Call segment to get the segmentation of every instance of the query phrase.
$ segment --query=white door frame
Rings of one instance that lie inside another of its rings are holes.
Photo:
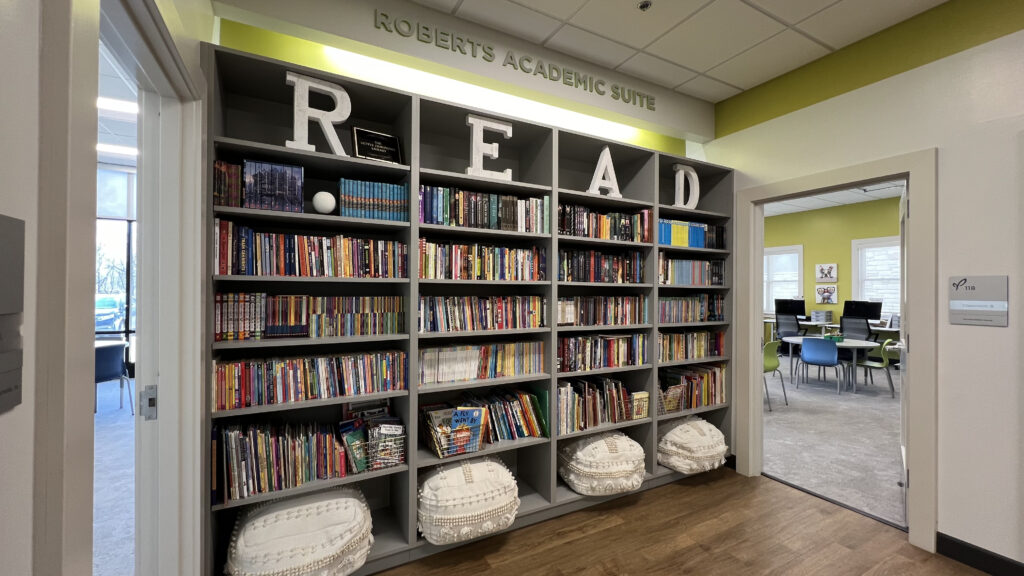
[[[205,237],[200,228],[202,103],[153,0],[47,0],[41,4],[39,247],[37,325],[37,370],[33,515],[33,567],[36,574],[90,574],[92,570],[93,450],[92,378],[93,368],[91,301],[94,288],[96,98],[98,90],[98,44],[100,36],[122,62],[131,62],[141,89],[150,93],[141,102],[151,123],[140,135],[140,220],[153,229],[140,227],[139,315],[140,355],[137,388],[160,381],[160,417],[155,423],[137,419],[141,441],[136,447],[136,482],[150,483],[151,501],[137,497],[137,546],[149,547],[144,557],[136,556],[136,573],[166,576],[199,572],[200,548],[200,389],[201,249]],[[144,330],[160,340],[145,338]]]
[[[735,444],[738,472],[750,476],[761,474],[763,461],[763,434],[761,364],[763,267],[764,203],[806,195],[845,183],[906,177],[913,206],[909,213],[913,223],[907,243],[907,278],[907,292],[914,295],[904,310],[911,333],[904,334],[908,347],[908,386],[913,386],[913,393],[908,404],[908,522],[910,543],[934,553],[937,524],[937,340],[938,298],[937,255],[937,149],[928,149],[893,157],[737,191],[735,216],[736,244],[735,288],[737,343],[738,354],[734,357],[736,425]]]

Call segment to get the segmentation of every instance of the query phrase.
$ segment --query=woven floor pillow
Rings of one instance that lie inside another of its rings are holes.
[[[514,522],[519,507],[518,488],[515,478],[502,462],[491,458],[462,461],[448,465],[441,466],[426,475],[420,483],[418,502],[418,528],[428,542],[439,545],[461,542],[506,529]]]
[[[642,446],[627,436],[618,432],[608,432],[582,438],[559,447],[558,456],[559,464],[558,471],[563,480],[576,492],[585,495],[606,495],[622,493],[638,489],[644,480],[645,472],[645,456]]]
[[[690,474],[714,469],[724,464],[728,448],[725,443],[724,435],[713,425],[698,417],[690,417],[675,425],[660,431],[657,457],[659,464],[683,473]]]
[[[231,538],[225,572],[233,576],[347,576],[362,567],[373,544],[371,513],[361,493],[354,488],[344,488],[276,501],[253,509],[239,518]]]

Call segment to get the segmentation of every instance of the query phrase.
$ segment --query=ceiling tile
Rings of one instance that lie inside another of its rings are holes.
[[[710,76],[741,88],[748,89],[826,55],[828,50],[797,32],[790,30],[784,31],[706,72]]]
[[[818,13],[799,24],[798,28],[834,48],[840,48],[871,35],[944,2],[946,0],[904,0],[897,2],[890,0],[842,0],[842,1]]]
[[[805,209],[784,201],[772,202],[764,205],[764,216],[772,216],[803,211]]]
[[[733,87],[713,79],[703,76],[698,76],[676,88],[676,91],[708,101],[714,103],[725,99],[739,93],[739,89]]]
[[[467,20],[473,21],[510,34],[517,37],[539,44],[547,38],[561,25],[560,21],[506,0],[464,0],[457,10],[456,15]]]
[[[545,46],[609,68],[615,68],[636,53],[635,49],[611,41],[592,33],[566,24],[545,44]]]
[[[460,0],[411,0],[414,2],[447,13],[451,13]]]
[[[584,5],[588,0],[511,0],[514,2],[561,20],[565,21],[578,11],[580,7]]]
[[[569,20],[573,24],[611,39],[636,48],[642,48],[693,14],[708,2],[706,0],[673,0],[654,2],[649,10],[642,12],[637,8],[637,2],[629,0],[591,0]]]
[[[757,6],[782,20],[791,24],[796,23],[837,2],[837,0],[748,0],[748,2]]]
[[[703,72],[717,65],[783,30],[784,26],[754,8],[737,0],[717,0],[650,45],[646,51],[688,68]]]
[[[617,70],[665,87],[672,88],[695,77],[696,73],[668,62],[659,58],[640,52],[622,64]]]

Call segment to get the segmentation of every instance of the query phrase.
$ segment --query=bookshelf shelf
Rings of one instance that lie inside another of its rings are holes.
[[[336,405],[371,401],[406,396],[410,395],[408,390],[397,390],[386,392],[309,400],[297,402],[281,403],[218,411],[211,411],[211,419],[226,419],[260,414],[307,409],[312,409]]]
[[[336,228],[347,230],[371,230],[378,231],[382,229],[398,231],[408,229],[410,225],[408,222],[373,219],[354,218],[312,213],[294,213],[279,211],[217,206],[213,208],[215,216],[252,222],[271,223],[276,225],[297,226],[309,225]]]
[[[638,242],[609,239],[585,237],[565,235],[558,235],[559,244],[576,244],[628,248],[650,248],[654,243],[646,242]]]
[[[559,287],[570,287],[593,288],[653,288],[653,283],[614,283],[610,282],[606,283],[598,282],[579,282],[559,281],[558,283]]]
[[[519,383],[534,382],[546,380],[550,380],[551,375],[547,373],[537,373],[528,375],[488,379],[480,379],[472,381],[438,385],[421,385],[418,389],[418,395],[424,395],[445,392],[467,390],[478,388],[500,386]]]
[[[215,342],[210,347],[215,350],[259,349],[338,345],[359,342],[397,342],[409,340],[409,334],[383,334],[381,335],[364,335],[337,337],[311,338],[271,338],[256,340],[231,340]]]
[[[658,244],[658,249],[665,252],[684,253],[703,255],[726,256],[730,254],[730,251],[726,249],[700,248],[663,245]]]
[[[417,467],[421,468],[489,455],[497,454],[503,452],[551,442],[549,438],[526,437],[514,440],[506,440],[487,445],[483,448],[475,452],[449,456],[442,459],[428,449],[423,447],[418,448]]]
[[[712,356],[708,357],[693,359],[659,361],[658,368],[681,366],[707,363],[729,361],[729,356]]]
[[[283,423],[337,425],[352,407],[386,402],[406,428],[406,463],[389,469],[312,482],[299,487],[221,504],[205,495],[202,576],[219,574],[238,512],[252,505],[351,484],[363,491],[372,509],[375,543],[360,574],[371,574],[451,547],[429,545],[417,534],[416,515],[418,484],[432,467],[487,456],[502,460],[518,479],[520,504],[518,526],[612,499],[579,496],[560,480],[557,470],[557,442],[618,429],[642,445],[647,459],[644,489],[684,476],[656,465],[658,427],[697,413],[720,428],[731,445],[734,413],[729,403],[657,416],[660,368],[729,362],[728,356],[658,363],[657,331],[701,329],[724,333],[726,352],[734,350],[730,321],[658,323],[660,299],[708,295],[732,319],[734,172],[728,168],[505,116],[503,110],[476,110],[218,46],[203,45],[202,62],[208,91],[204,166],[205,214],[203,224],[210,231],[216,219],[275,233],[358,236],[406,244],[408,278],[358,278],[218,275],[215,237],[205,249],[203,394],[216,391],[215,364],[338,354],[405,353],[406,390],[214,411],[207,404],[201,435],[216,442],[203,442],[202,493],[210,496],[214,479],[223,492],[225,481],[222,429]],[[217,296],[234,292],[266,293],[270,296],[353,298],[378,295],[403,299],[405,333],[327,338],[282,338],[246,341],[214,341]],[[552,437],[499,442],[474,453],[439,459],[427,447],[420,408],[440,401],[455,402],[464,392],[503,393],[515,389],[539,396]],[[315,152],[288,148],[294,111],[293,89],[284,82],[286,71],[307,75],[342,86],[351,98],[351,117],[335,126],[345,150],[350,153],[354,126],[396,136],[403,165],[332,154],[320,126],[311,124],[308,136]],[[545,251],[545,281],[421,279],[420,241],[442,244],[480,244]],[[420,201],[439,198],[432,187],[511,196],[548,205],[547,234],[419,223]],[[540,298],[548,326],[524,329],[417,333],[419,298]],[[420,386],[422,358],[430,365],[434,348],[449,348],[465,356],[465,344],[526,344],[544,352],[533,374]],[[247,159],[303,167],[303,213],[213,206],[213,194],[238,183],[236,169],[214,171],[214,161],[238,164]],[[649,418],[600,425],[557,437],[558,386],[569,380],[608,381],[626,393],[648,392]],[[400,222],[311,213],[312,194],[323,189],[339,195],[341,179],[408,186],[408,220]],[[560,339],[604,335],[644,334],[646,364],[557,373]],[[558,233],[559,204],[581,206],[598,213],[648,214],[651,226],[650,243],[573,236]],[[633,283],[559,282],[560,251],[591,251],[640,258],[645,273]],[[466,175],[471,147],[467,113],[510,123],[512,136],[484,140],[500,142],[499,157],[486,160],[487,170],[511,170],[513,181]],[[721,271],[722,286],[659,285],[659,256],[714,261]],[[660,218],[709,224],[724,250],[659,245]],[[675,164],[692,166],[701,180],[698,210],[673,207]],[[622,198],[584,192],[593,178],[598,158],[606,146],[610,151]],[[629,318],[633,325],[555,326],[563,297],[586,313],[578,318]],[[724,373],[725,398],[733,398],[730,367]],[[582,306],[605,306],[610,298],[626,299],[600,311]]]
[[[294,488],[260,494],[237,500],[230,501],[226,503],[213,505],[211,508],[213,512],[235,508],[243,507],[259,503],[313,492],[359,482],[365,480],[398,474],[409,470],[408,463],[381,470],[360,473],[334,479],[313,481]]]
[[[551,191],[551,186],[547,186],[525,182],[502,180],[434,169],[421,168],[419,172],[422,183],[430,185],[453,186],[463,187],[469,191],[480,192],[495,192],[508,193],[532,196],[538,196]]]
[[[565,326],[558,326],[556,330],[560,333],[585,332],[619,331],[628,330],[644,330],[652,328],[653,324],[627,324],[623,325],[587,325]]]
[[[708,406],[671,412],[664,414],[657,414],[657,421],[666,421],[692,415],[696,415],[723,409],[731,406],[729,402]]]
[[[424,332],[417,335],[420,340],[433,340],[463,338],[473,338],[493,336],[536,334],[548,333],[552,330],[548,327],[541,327],[537,328],[510,329],[502,330],[475,330],[444,332]]]
[[[653,364],[642,364],[644,365],[626,366],[593,369],[589,370],[566,372],[561,372],[557,373],[557,378],[572,378],[591,375],[611,374],[616,373],[644,370],[652,368]]]
[[[252,159],[291,162],[322,172],[341,173],[351,176],[385,178],[407,177],[411,170],[408,165],[394,164],[372,160],[313,151],[308,151],[236,138],[219,136],[214,139],[214,146],[217,151],[240,154]]]
[[[410,280],[406,278],[354,278],[332,277],[309,277],[287,276],[257,276],[235,275],[213,275],[213,281],[217,283],[253,283],[306,284],[310,285],[319,284],[358,283],[370,285],[375,284],[408,284]]]
[[[503,238],[520,240],[521,239],[530,239],[541,240],[551,238],[550,234],[533,233],[504,230],[497,230],[478,228],[474,228],[420,223],[419,228],[421,235],[434,236],[481,237],[481,239],[494,238]]]
[[[602,432],[621,429],[644,424],[648,424],[652,422],[651,417],[613,423],[607,423],[591,427],[584,430],[557,435],[557,439],[560,441]]]
[[[624,198],[612,198],[603,194],[599,195],[592,194],[582,191],[563,189],[559,188],[558,193],[560,203],[565,203],[578,204],[601,208],[618,209],[626,211],[635,210],[641,210],[645,208],[651,208],[654,202],[651,202],[623,197]]]

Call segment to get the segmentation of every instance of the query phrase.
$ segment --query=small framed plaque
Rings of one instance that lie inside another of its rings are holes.
[[[353,128],[354,152],[355,157],[392,163],[401,164],[401,154],[398,137],[361,128]]]

